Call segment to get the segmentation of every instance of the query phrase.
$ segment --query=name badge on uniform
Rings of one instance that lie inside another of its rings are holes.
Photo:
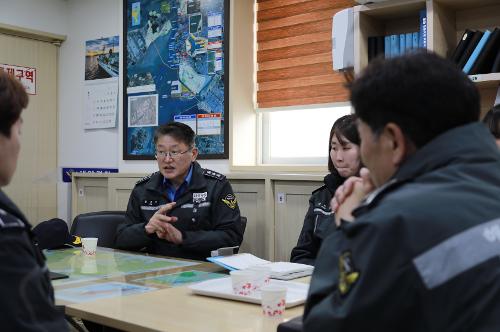
[[[198,203],[205,202],[207,200],[208,194],[207,192],[202,192],[204,193],[193,193],[193,201],[194,203]]]
[[[141,210],[150,210],[152,211],[157,210],[160,208],[159,204],[159,200],[145,200],[141,203],[143,203],[143,205],[141,205]]]

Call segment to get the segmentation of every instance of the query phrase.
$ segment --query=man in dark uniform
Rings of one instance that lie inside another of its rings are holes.
[[[116,248],[131,250],[145,250],[151,253],[175,257],[203,260],[210,256],[211,251],[223,247],[240,246],[243,236],[239,208],[231,187],[225,176],[210,170],[202,169],[196,161],[198,151],[195,145],[195,134],[191,128],[183,123],[171,122],[158,128],[155,133],[156,158],[160,170],[139,181],[133,190],[129,200],[126,216],[127,223],[118,227],[116,238]]]
[[[304,331],[470,331],[479,332],[500,330],[500,155],[491,134],[478,120],[480,112],[479,95],[474,83],[451,63],[433,54],[416,53],[388,60],[373,60],[351,86],[351,101],[359,120],[358,124],[361,140],[361,159],[369,170],[364,169],[359,179],[348,179],[337,192],[333,204],[340,227],[325,239],[319,253],[304,314]]]
[[[55,307],[53,289],[50,282],[48,271],[43,255],[34,243],[30,225],[23,215],[9,198],[0,189],[0,330],[5,331],[67,331],[67,325],[62,314],[57,311]],[[20,139],[22,120],[20,116],[22,111],[28,105],[28,97],[22,85],[14,78],[0,70],[0,188],[8,185],[14,174],[20,149]]]

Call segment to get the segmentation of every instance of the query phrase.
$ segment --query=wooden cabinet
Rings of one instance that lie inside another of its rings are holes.
[[[275,193],[275,256],[275,260],[280,261],[289,261],[291,250],[296,246],[299,235],[303,225],[305,215],[309,207],[309,200],[312,192],[323,184],[322,182],[300,181],[275,181],[274,187]]]
[[[249,252],[259,257],[268,257],[268,243],[265,241],[267,232],[266,227],[265,198],[265,181],[261,179],[230,179],[230,183],[237,198],[241,215],[247,218],[246,228],[243,241],[240,248],[240,252]]]
[[[500,26],[500,1],[495,0],[392,0],[375,4],[363,5],[354,7],[354,21],[355,71],[359,72],[368,64],[368,37],[375,36],[406,33],[420,30],[419,15],[420,10],[425,9],[427,14],[427,48],[446,58],[452,53],[466,29],[482,30],[495,28]],[[481,94],[481,106],[483,114],[492,107],[500,81],[500,73],[470,75],[471,80],[476,82]]]

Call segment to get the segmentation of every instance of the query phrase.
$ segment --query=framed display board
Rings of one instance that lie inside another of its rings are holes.
[[[199,159],[228,159],[228,101],[229,7],[229,0],[124,0],[124,45],[123,104],[123,159],[128,160],[143,160],[154,159],[155,149],[153,139],[155,129],[160,125],[172,121],[182,122],[190,126],[197,135],[196,144],[200,152]]]

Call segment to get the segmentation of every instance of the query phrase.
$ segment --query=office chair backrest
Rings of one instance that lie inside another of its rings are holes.
[[[247,219],[247,217],[241,216],[240,219],[241,217],[240,221],[241,219],[242,234],[244,234],[246,229]]]
[[[94,212],[81,214],[76,217],[73,222],[70,233],[81,237],[98,237],[98,246],[112,248],[114,247],[116,229],[118,225],[125,222],[125,212],[121,211],[102,211],[100,212]]]

